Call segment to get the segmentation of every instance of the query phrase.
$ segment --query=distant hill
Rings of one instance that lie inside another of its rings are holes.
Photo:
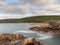
[[[38,23],[43,22],[56,21],[60,21],[60,16],[36,16],[34,17],[30,17],[18,19],[8,19],[0,20],[0,23]]]

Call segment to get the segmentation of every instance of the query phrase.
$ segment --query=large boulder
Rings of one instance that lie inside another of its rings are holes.
[[[26,40],[25,38],[23,45],[41,45],[39,41],[38,43],[35,39],[36,38],[27,38]]]

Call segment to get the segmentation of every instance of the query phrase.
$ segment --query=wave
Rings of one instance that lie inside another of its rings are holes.
[[[53,35],[49,34],[36,34],[41,37],[36,38],[39,40],[49,39],[53,38]]]
[[[50,34],[40,33],[33,31],[16,31],[16,33],[23,33],[27,35],[27,33],[31,34],[29,33],[34,33],[34,36],[31,37],[34,37],[36,33],[37,38],[36,36],[35,38],[38,40],[41,40],[50,39],[54,36]],[[31,35],[30,34],[30,36],[31,36]]]
[[[16,33],[37,33],[34,31],[16,31]]]

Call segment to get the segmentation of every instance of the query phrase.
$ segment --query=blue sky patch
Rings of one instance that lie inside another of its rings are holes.
[[[4,0],[4,2],[10,5],[18,5],[19,4],[17,0]]]

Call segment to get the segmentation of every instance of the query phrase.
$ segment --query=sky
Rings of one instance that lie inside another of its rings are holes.
[[[45,15],[60,15],[60,0],[0,0],[0,19],[3,19],[8,18],[6,19],[11,18],[19,18],[32,16]]]

